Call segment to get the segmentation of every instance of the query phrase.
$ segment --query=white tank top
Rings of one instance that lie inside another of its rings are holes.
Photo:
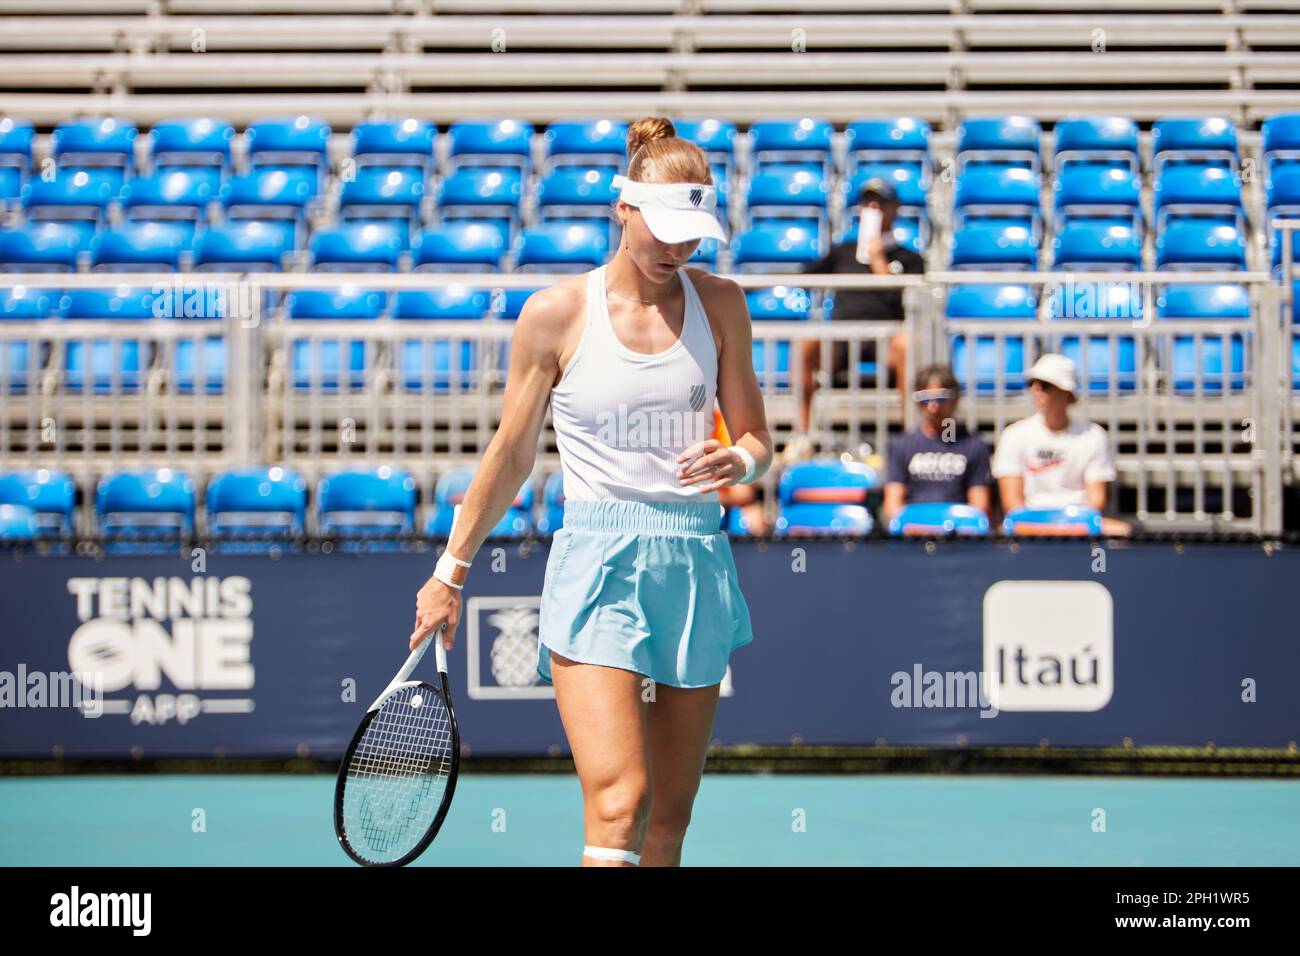
[[[682,333],[671,347],[655,355],[634,352],[623,345],[615,333],[607,306],[604,265],[588,275],[585,324],[579,344],[551,395],[551,412],[561,461],[565,500],[718,501],[717,491],[702,494],[693,486],[682,486],[676,477],[678,455],[688,446],[713,436],[717,379],[717,349],[702,302],[684,270],[678,271],[686,297]]]

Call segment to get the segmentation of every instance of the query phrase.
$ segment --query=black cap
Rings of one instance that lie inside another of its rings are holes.
[[[898,203],[897,194],[893,186],[886,179],[879,177],[873,177],[866,180],[862,185],[859,192],[859,202],[864,205],[873,200],[883,204]]]

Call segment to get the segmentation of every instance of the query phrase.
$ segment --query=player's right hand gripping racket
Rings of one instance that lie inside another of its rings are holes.
[[[446,656],[440,627],[413,650],[393,680],[368,709],[347,750],[336,783],[334,816],[337,836],[345,853],[364,866],[402,866],[412,861],[428,847],[440,829],[452,801],[459,765],[458,728],[449,693]],[[431,644],[435,644],[441,687],[408,679]]]

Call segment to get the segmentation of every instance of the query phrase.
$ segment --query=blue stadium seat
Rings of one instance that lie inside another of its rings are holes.
[[[28,506],[0,503],[0,541],[34,541],[39,533],[35,513]]]
[[[805,224],[785,224],[770,221],[759,223],[734,239],[734,262],[738,271],[748,273],[797,271],[804,265],[817,259],[820,254],[818,231]]]
[[[327,476],[319,482],[316,496],[318,528],[324,535],[341,535],[340,551],[401,551],[400,540],[374,540],[381,537],[413,533],[415,529],[416,482],[407,472],[387,466],[381,466],[375,469],[342,471]]]
[[[105,230],[96,237],[92,245],[91,258],[95,271],[137,272],[150,270],[169,272],[181,271],[191,252],[191,235],[185,224],[161,222],[129,222],[115,229]]]
[[[828,182],[820,173],[798,167],[774,165],[752,177],[748,184],[746,195],[747,220],[752,225],[769,222],[778,227],[783,226],[782,220],[805,223],[817,230],[819,247],[823,246],[828,239]]]
[[[828,458],[797,463],[784,470],[778,484],[780,510],[775,529],[777,535],[808,535],[859,536],[869,533],[873,526],[871,514],[866,505],[868,491],[881,487],[880,477],[874,469],[860,462]]]
[[[894,167],[902,166],[912,172],[919,185],[923,186],[928,180],[929,148],[931,129],[925,120],[909,117],[866,119],[851,122],[845,129],[845,148],[847,160],[846,174],[850,177],[859,176],[859,167],[864,164],[882,164]]]
[[[219,193],[213,190],[211,180],[190,169],[176,169],[146,177],[138,177],[128,182],[122,191],[121,204],[125,218],[132,222],[162,222],[186,226],[191,237],[208,222],[208,208],[217,198]]]
[[[371,223],[347,223],[335,229],[318,231],[313,237],[309,247],[314,271],[369,272],[390,272],[396,270],[403,250],[402,238],[397,232],[383,224]]]
[[[15,505],[30,509],[34,518],[35,538],[55,538],[74,535],[75,531],[76,484],[68,473],[44,469],[0,473],[0,505]]]
[[[1051,301],[1051,317],[1055,320],[1075,321],[1086,320],[1098,323],[1096,335],[1069,334],[1053,338],[1048,350],[1060,353],[1075,362],[1082,387],[1091,394],[1102,395],[1126,394],[1135,390],[1137,381],[1136,343],[1132,335],[1116,335],[1104,328],[1104,322],[1131,324],[1142,320],[1142,291],[1135,283],[1119,281],[1102,283],[1069,283],[1059,286]]]
[[[516,269],[523,272],[584,272],[597,267],[604,262],[608,249],[605,229],[597,224],[550,223],[522,230],[516,242]]]
[[[438,536],[450,535],[455,505],[462,503],[474,476],[473,469],[464,468],[451,471],[442,475],[436,484],[433,505],[425,529],[426,534]],[[534,505],[534,491],[532,482],[530,478],[525,480],[516,497],[498,523],[488,534],[489,538],[523,537],[533,532],[533,524],[531,516]]]
[[[76,270],[79,256],[85,244],[86,238],[81,230],[74,225],[54,222],[49,222],[11,229],[0,229],[0,271],[48,271],[71,272]]]
[[[1039,251],[1038,243],[1031,229],[1018,225],[1007,225],[983,222],[969,225],[954,233],[951,256],[951,265],[954,270],[975,269],[1034,270],[1037,266]]]
[[[53,179],[33,178],[23,187],[22,202],[30,223],[55,221],[78,227],[84,241],[88,241],[107,219],[108,208],[117,196],[118,185],[102,170],[61,170]]]
[[[1300,216],[1300,162],[1276,163],[1272,168],[1265,185],[1266,205],[1269,220],[1275,217],[1287,217],[1292,218]]]
[[[1154,193],[1157,230],[1163,229],[1172,217],[1206,217],[1244,228],[1245,221],[1241,198],[1241,181],[1235,170],[1217,166],[1209,166],[1193,163],[1185,163],[1165,167],[1155,182]]]
[[[1004,116],[966,119],[962,122],[958,130],[956,153],[956,165],[959,176],[969,164],[992,163],[1026,166],[1037,173],[1041,163],[1041,126],[1036,120],[1023,116]]]
[[[231,146],[234,136],[234,130],[230,123],[220,119],[203,117],[168,120],[155,124],[149,135],[152,167],[156,177],[172,172],[185,172],[193,179],[206,184],[212,196],[217,196],[231,163]]]
[[[424,120],[409,117],[401,120],[361,122],[352,128],[352,158],[356,166],[415,167],[427,178],[433,172],[437,135],[436,127]]]
[[[323,338],[318,336],[298,338],[291,329],[289,335],[293,388],[328,394],[365,388],[368,370],[367,343],[362,339]],[[335,290],[298,290],[285,297],[289,320],[309,321],[332,320],[375,320],[383,313],[386,303],[385,293],[345,286]],[[344,375],[342,355],[346,346],[347,369]]]
[[[99,531],[105,537],[105,550],[111,554],[139,554],[176,552],[180,546],[178,535],[192,533],[194,528],[195,484],[187,474],[167,468],[153,470],[121,472],[110,475],[98,483],[96,495],[96,514]]]
[[[269,167],[275,169],[306,169],[311,173],[312,195],[321,192],[329,166],[327,150],[332,129],[322,120],[300,115],[295,117],[262,119],[252,124],[245,131],[245,144],[250,167]]]
[[[536,523],[536,531],[540,536],[551,536],[563,526],[563,509],[565,498],[563,488],[563,472],[553,472],[548,476],[544,486],[542,514]]]
[[[985,283],[953,286],[949,289],[946,307],[946,314],[949,319],[1035,319],[1037,312],[1037,301],[1032,288],[1028,285]]]
[[[949,290],[945,313],[950,323],[950,363],[961,388],[981,393],[1018,393],[1025,388],[1024,375],[1027,368],[1025,337],[1009,334],[1003,336],[1000,343],[996,335],[976,335],[962,330],[962,320],[1020,320],[1031,322],[1037,315],[1037,301],[1030,286],[989,283],[954,286]]]
[[[450,171],[473,166],[512,167],[526,172],[530,167],[532,143],[535,132],[531,124],[514,118],[487,121],[469,120],[456,122],[448,130],[448,161]]]
[[[80,393],[87,387],[99,394],[136,392],[143,386],[145,374],[152,361],[153,347],[151,343],[119,335],[109,338],[71,339],[64,344],[63,372],[65,389]],[[63,320],[85,320],[111,322],[146,322],[155,318],[157,302],[153,290],[123,287],[112,290],[94,289],[71,290],[61,299],[60,316]]]
[[[1238,146],[1236,129],[1232,121],[1221,118],[1175,118],[1156,121],[1152,129],[1152,173],[1158,177],[1166,163],[1200,162],[1235,168],[1238,161]]]
[[[1019,225],[1032,230],[1036,236],[1041,228],[1040,194],[1041,183],[1037,172],[1027,167],[989,163],[970,166],[957,177],[954,193],[954,229],[960,229],[963,225],[994,220],[993,225]]]
[[[1244,333],[1251,315],[1249,294],[1245,286],[1229,283],[1216,284],[1187,283],[1166,285],[1157,298],[1158,317],[1162,320],[1193,320],[1241,322],[1244,332],[1230,334],[1174,335],[1168,357],[1162,356],[1162,363],[1168,368],[1175,392],[1179,394],[1203,393],[1216,395],[1239,391],[1245,387],[1246,341]]]
[[[487,272],[500,270],[502,260],[508,248],[504,232],[492,223],[465,220],[449,222],[424,231],[416,240],[412,253],[414,269],[447,272]]]
[[[824,120],[804,117],[793,119],[760,120],[750,126],[750,153],[754,175],[762,174],[775,166],[790,165],[820,171],[822,181],[829,180],[834,171],[832,164],[832,125]]]
[[[1263,170],[1266,181],[1271,175],[1276,166],[1300,162],[1300,112],[1285,114],[1277,114],[1266,119],[1261,126]]]
[[[493,291],[490,302],[491,315],[498,320],[513,321],[519,317],[525,303],[538,289],[504,289]]]
[[[1142,260],[1142,237],[1140,232],[1129,225],[1104,221],[1074,220],[1057,233],[1053,241],[1054,267],[1058,270],[1132,271],[1140,269]]]
[[[740,507],[727,507],[723,517],[722,530],[731,537],[739,537],[752,536],[756,533],[751,526],[750,520],[744,509]]]
[[[1209,221],[1175,219],[1171,221],[1157,237],[1156,244],[1157,269],[1219,269],[1244,270],[1246,266],[1245,237],[1235,226]]]
[[[861,163],[852,175],[844,180],[842,188],[846,210],[857,210],[862,186],[868,180],[874,178],[884,179],[892,185],[897,195],[900,209],[915,209],[923,212],[926,203],[922,177],[918,170],[912,166],[883,162]]]
[[[339,200],[339,216],[345,222],[389,223],[400,237],[404,249],[410,242],[411,234],[420,222],[420,208],[424,198],[423,171],[413,167],[368,166],[357,170],[353,178],[343,182]]]
[[[304,534],[306,529],[307,489],[305,480],[294,471],[278,467],[226,471],[216,475],[208,485],[206,492],[206,508],[209,533],[218,538],[245,538],[218,542],[218,551],[230,553],[266,553],[274,549],[289,546],[294,537]]]
[[[616,170],[609,168],[561,167],[542,178],[537,189],[537,207],[542,223],[597,223],[607,235],[607,241],[613,241],[618,227],[611,215],[611,207],[617,195],[612,183]]]
[[[59,124],[53,132],[51,140],[51,153],[55,158],[61,176],[70,171],[93,169],[111,184],[115,194],[134,168],[134,144],[138,129],[127,119],[107,118],[71,120]]]
[[[0,341],[0,395],[24,393],[37,382],[48,357],[49,345],[33,340],[8,338]],[[0,288],[0,321],[32,322],[49,318],[57,308],[58,297],[49,291],[21,286]]]
[[[194,266],[197,271],[275,271],[280,269],[284,258],[293,248],[291,229],[277,223],[257,221],[243,221],[205,230],[197,240]]]
[[[699,146],[705,153],[711,166],[721,167],[723,180],[730,179],[735,172],[735,143],[738,133],[735,124],[726,120],[713,119],[693,120],[683,119],[673,121],[677,136]]]
[[[807,321],[810,317],[812,301],[806,289],[794,287],[778,286],[773,288],[746,290],[746,299],[751,319],[755,322],[774,321]],[[752,344],[753,366],[761,388],[767,395],[776,392],[788,392],[792,386],[790,360],[791,342],[787,340],[772,340],[755,336]]]
[[[21,190],[31,170],[33,151],[34,128],[27,121],[10,117],[0,117],[0,210],[14,203],[21,194]]]
[[[1121,117],[1082,117],[1061,119],[1054,127],[1055,147],[1055,167],[1059,175],[1080,165],[1099,165],[1128,171],[1136,177],[1141,171],[1138,128],[1132,119]]]
[[[438,213],[444,222],[466,219],[490,221],[499,228],[504,229],[507,243],[513,242],[520,225],[520,205],[523,192],[522,174],[517,168],[467,167],[455,171],[441,182],[437,203]]]
[[[416,338],[400,337],[398,347],[402,387],[410,391],[445,394],[452,390],[471,390],[478,385],[478,347],[475,341],[435,337],[436,330],[426,326]],[[489,294],[485,289],[454,285],[429,290],[403,291],[397,294],[393,317],[400,320],[480,320],[490,312]]]
[[[315,194],[311,169],[289,167],[262,169],[231,178],[222,188],[220,196],[228,222],[251,221],[282,224],[290,229],[295,245],[298,236],[305,228],[307,206]]]
[[[1100,536],[1102,532],[1102,515],[1094,509],[1081,506],[1068,506],[1060,508],[1015,509],[1006,516],[1003,523],[1004,534],[1015,536],[1056,536],[1060,535],[1083,536]]]
[[[1139,229],[1142,225],[1139,179],[1125,166],[1110,166],[1076,162],[1069,165],[1058,173],[1053,186],[1057,228],[1061,229],[1077,219],[1101,219]]]
[[[585,167],[606,167],[616,172],[622,169],[625,161],[628,128],[625,122],[606,119],[559,121],[551,124],[544,133],[545,159],[542,171],[544,176],[563,164]]]
[[[227,352],[225,339],[221,334],[202,337],[176,339],[170,362],[165,363],[170,368],[171,386],[176,395],[193,395],[197,390],[207,395],[219,395],[224,391],[227,365]]]
[[[890,534],[896,536],[928,536],[951,535],[978,537],[987,536],[990,530],[990,524],[987,515],[979,509],[964,503],[925,502],[908,504],[891,519],[888,528]]]

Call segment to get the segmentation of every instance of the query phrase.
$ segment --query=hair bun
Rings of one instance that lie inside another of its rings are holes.
[[[627,145],[628,158],[633,157],[641,146],[656,140],[672,138],[676,136],[676,129],[670,120],[664,117],[644,117],[631,123],[628,128]]]

